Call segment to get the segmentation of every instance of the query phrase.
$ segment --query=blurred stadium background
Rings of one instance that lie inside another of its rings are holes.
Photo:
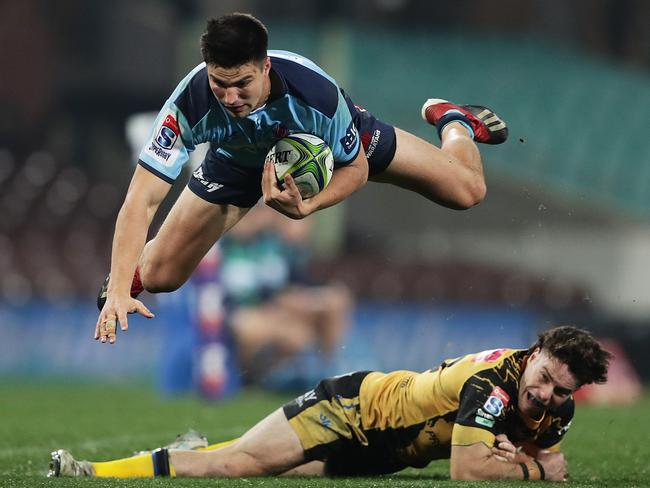
[[[220,336],[220,291],[209,284],[208,304],[200,305],[205,276],[171,296],[144,298],[159,315],[152,321],[132,319],[130,330],[111,348],[91,340],[96,317],[95,294],[109,267],[113,225],[135,162],[126,127],[135,115],[158,110],[184,74],[201,61],[197,41],[206,18],[235,10],[252,12],[269,26],[271,48],[297,51],[315,60],[339,81],[354,100],[381,118],[431,140],[434,131],[420,120],[419,109],[425,98],[436,97],[491,106],[510,124],[510,139],[503,147],[483,148],[489,195],[479,207],[461,213],[444,209],[398,189],[372,183],[335,208],[317,215],[311,242],[310,278],[315,282],[340,281],[349,287],[355,302],[351,326],[341,347],[326,361],[307,349],[265,386],[292,388],[325,374],[371,368],[429,368],[447,357],[483,348],[527,345],[537,331],[553,324],[575,323],[611,340],[632,365],[623,375],[650,380],[650,296],[647,280],[650,261],[650,144],[647,132],[650,99],[650,3],[639,0],[493,2],[409,0],[248,1],[156,0],[99,2],[82,0],[9,0],[0,3],[0,309],[0,383],[47,377],[127,383],[144,380],[168,394],[198,390],[218,398],[238,388],[236,363],[219,352],[202,353],[213,338],[228,350],[228,339]],[[218,277],[218,263],[212,261],[203,271]]]

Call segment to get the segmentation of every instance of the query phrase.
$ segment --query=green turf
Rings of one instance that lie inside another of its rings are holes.
[[[313,478],[281,479],[204,480],[196,479],[116,480],[78,479],[44,479],[50,451],[56,448],[68,448],[78,457],[99,460],[128,456],[133,450],[153,447],[167,443],[178,433],[192,427],[204,432],[212,442],[238,436],[248,426],[281,404],[287,398],[258,392],[247,392],[232,400],[215,404],[191,397],[178,399],[161,399],[147,387],[32,384],[0,382],[0,487],[27,487],[44,486],[79,487],[209,486],[320,487],[324,486],[369,487],[398,487],[473,486],[477,483],[448,482],[448,462],[433,462],[426,470],[408,470],[394,476],[371,479],[352,479],[330,480]],[[569,461],[570,485],[595,487],[610,486],[650,486],[650,418],[650,396],[632,407],[609,408],[580,407],[563,448]],[[517,486],[523,483],[483,482],[481,486]]]

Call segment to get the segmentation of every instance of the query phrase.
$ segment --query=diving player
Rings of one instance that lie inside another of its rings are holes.
[[[459,106],[440,99],[429,99],[422,108],[423,119],[436,127],[442,142],[440,148],[376,119],[371,113],[355,105],[328,74],[308,59],[294,53],[267,50],[267,30],[261,22],[250,15],[237,13],[210,20],[200,42],[204,62],[191,71],[180,83],[160,111],[149,140],[144,147],[117,219],[113,242],[111,270],[98,298],[99,313],[94,338],[114,343],[117,321],[123,330],[128,328],[127,313],[137,312],[149,318],[154,315],[136,298],[143,289],[153,292],[174,291],[186,281],[208,249],[263,196],[265,203],[291,218],[300,219],[316,211],[334,205],[364,185],[367,179],[393,184],[414,191],[439,204],[458,209],[468,208],[482,201],[486,191],[481,160],[476,142],[499,144],[507,138],[506,124],[485,106]],[[309,132],[323,138],[332,150],[336,166],[330,186],[312,198],[302,199],[293,180],[288,176],[280,190],[271,165],[262,166],[267,151],[278,139],[295,132]],[[150,221],[196,145],[209,142],[209,152],[174,205],[155,238],[145,244]]]
[[[470,480],[511,479],[560,481],[566,478],[568,465],[559,447],[571,424],[574,413],[573,393],[584,384],[605,382],[610,356],[588,332],[571,326],[561,326],[542,333],[528,350],[496,349],[444,361],[438,369],[417,373],[408,371],[352,373],[321,381],[316,387],[272,413],[237,440],[197,450],[160,449],[127,459],[97,463],[76,460],[64,449],[52,452],[51,476],[88,476],[149,477],[154,476],[235,477],[268,476],[284,474],[346,476],[368,476],[393,473],[408,467],[423,468],[436,459],[450,458],[450,478]]]

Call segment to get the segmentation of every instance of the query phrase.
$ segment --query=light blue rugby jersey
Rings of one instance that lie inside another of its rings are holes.
[[[139,156],[140,164],[170,183],[176,179],[197,144],[209,142],[213,151],[233,164],[249,168],[262,167],[268,150],[280,139],[288,134],[303,132],[314,134],[326,141],[332,150],[336,166],[346,165],[356,157],[360,148],[359,137],[348,107],[335,81],[313,62],[299,55],[284,51],[269,51],[273,71],[282,82],[282,94],[271,99],[267,103],[244,118],[233,117],[223,107],[210,90],[205,63],[198,65],[181,81],[158,115],[150,136]]]

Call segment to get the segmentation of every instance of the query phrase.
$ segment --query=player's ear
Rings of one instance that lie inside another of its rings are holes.
[[[263,73],[265,76],[269,74],[271,66],[271,62],[270,57],[266,57],[266,58],[264,61],[262,68]]]
[[[531,360],[535,360],[540,354],[541,353],[541,349],[538,347],[536,347],[531,354],[529,358],[529,362]]]

